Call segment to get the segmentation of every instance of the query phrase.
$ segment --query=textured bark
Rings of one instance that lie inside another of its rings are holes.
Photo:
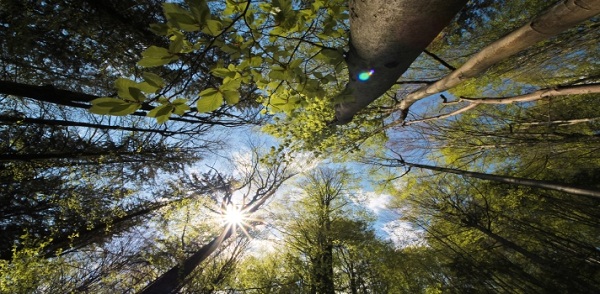
[[[346,59],[349,72],[349,81],[344,91],[341,95],[345,97],[349,96],[348,102],[343,102],[336,105],[336,117],[337,123],[349,123],[354,115],[391,88],[412,63],[460,10],[467,1],[463,0],[354,0],[349,2],[350,10],[350,50]],[[362,72],[368,72],[372,70],[373,74],[368,81],[360,81],[357,76]]]
[[[410,106],[419,100],[429,96],[449,89],[469,79],[479,75],[493,65],[537,43],[561,32],[600,13],[600,0],[563,0],[542,13],[532,21],[502,38],[489,45],[473,56],[461,67],[442,79],[431,85],[420,89],[410,94],[402,100],[399,106],[402,120],[406,119]]]

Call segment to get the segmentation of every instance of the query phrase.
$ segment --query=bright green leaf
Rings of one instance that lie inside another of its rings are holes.
[[[223,84],[218,88],[223,91],[228,90],[238,91],[241,85],[241,83],[240,79],[226,79]]]
[[[234,105],[238,103],[240,99],[240,95],[239,91],[235,91],[227,90],[228,91],[223,91],[223,95],[227,104],[232,105]]]
[[[181,116],[182,115],[187,111],[191,109],[190,108],[187,104],[187,99],[182,98],[178,98],[173,101],[172,104],[174,107],[173,113],[174,113]]]
[[[130,114],[136,111],[141,105],[137,103],[133,103],[116,98],[106,97],[101,97],[103,98],[98,98],[91,101],[92,106],[89,111],[96,114],[107,115],[111,115],[120,116]]]
[[[169,104],[166,104],[156,107],[147,113],[147,116],[150,117],[155,117],[167,115],[171,113],[173,109],[173,106]]]
[[[200,100],[197,102],[197,106],[198,112],[210,112],[220,108],[224,101],[223,98],[223,94],[214,88],[208,88],[200,93],[199,96],[201,96]]]
[[[231,77],[235,76],[235,71],[231,71],[227,68],[216,68],[211,71],[211,72],[214,76],[222,78]]]
[[[129,89],[132,87],[136,88],[137,84],[136,82],[129,79],[123,78],[118,78],[115,82],[114,86],[117,91],[118,96],[125,100],[129,100],[136,101],[136,100],[131,94]]]

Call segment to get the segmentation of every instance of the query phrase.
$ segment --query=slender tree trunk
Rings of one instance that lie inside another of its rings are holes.
[[[561,32],[600,13],[600,0],[565,0],[559,2],[527,24],[506,36],[489,45],[473,56],[462,66],[447,76],[433,84],[422,88],[406,96],[401,102],[398,108],[402,113],[401,120],[405,120],[411,105],[423,98],[449,89],[469,79],[477,76],[493,65],[537,43]]]
[[[218,237],[216,237],[178,265],[175,266],[152,282],[141,291],[140,294],[164,294],[175,293],[184,286],[186,280],[193,270],[197,267],[222,245],[223,242],[233,235],[234,229],[228,225]],[[269,186],[269,192],[265,192],[260,198],[255,198],[247,204],[244,210],[250,215],[258,210],[276,191],[283,182],[291,177],[290,175],[283,178],[278,182]]]
[[[39,101],[58,105],[85,109],[89,109],[91,106],[90,102],[94,99],[102,97],[99,96],[65,90],[58,89],[51,85],[39,86],[30,85],[6,81],[0,81],[0,94],[11,95],[20,97],[24,97]],[[192,123],[200,123],[208,125],[227,125],[227,123],[222,123],[216,122],[200,117],[191,117],[187,118],[174,116],[169,119],[171,120]],[[146,111],[151,111],[154,107],[147,104],[143,104],[141,109],[145,111],[138,111],[130,115],[146,117]]]
[[[548,97],[552,97],[568,95],[581,95],[595,93],[600,93],[600,84],[596,83],[594,84],[579,85],[564,87],[559,87],[539,90],[532,93],[510,97],[490,98],[482,98],[460,97],[460,100],[468,101],[468,102],[476,104],[508,104],[520,102],[529,102],[542,99]]]
[[[114,151],[106,150],[108,151],[92,152],[74,152],[52,153],[38,154],[40,153],[30,154],[0,154],[0,162],[25,161],[37,161],[59,159],[74,160],[89,159],[96,158],[102,156],[137,156],[143,153],[131,152],[124,152]]]
[[[131,211],[125,215],[114,219],[109,222],[101,222],[94,225],[92,229],[88,229],[88,225],[79,228],[78,230],[62,236],[54,237],[45,249],[45,258],[56,257],[56,251],[60,249],[67,249],[61,252],[61,255],[98,241],[105,237],[112,235],[115,232],[107,232],[106,228],[111,227],[124,228],[126,223],[147,215],[157,210],[182,200],[183,199],[178,199],[153,205],[150,207],[139,210]],[[76,234],[78,237],[72,240],[69,235]]]
[[[53,126],[69,126],[90,128],[108,130],[117,130],[137,132],[152,133],[157,133],[165,136],[178,134],[178,132],[165,130],[132,127],[120,126],[115,126],[82,122],[75,121],[61,120],[48,119],[34,118],[18,117],[14,116],[4,116],[0,115],[0,125],[10,125],[19,123],[44,125]]]
[[[198,265],[212,254],[223,242],[231,236],[233,232],[233,228],[228,228],[210,242],[202,247],[192,255],[185,260],[180,264],[172,268],[160,277],[154,281],[141,291],[142,294],[164,294],[177,293],[177,291],[183,287],[185,280]]]
[[[400,164],[434,171],[455,174],[492,181],[510,184],[527,186],[558,191],[571,194],[595,197],[600,198],[600,191],[598,190],[575,187],[571,186],[548,181],[530,179],[507,176],[496,175],[484,173],[467,171],[451,168],[447,168],[435,166],[404,162]]]

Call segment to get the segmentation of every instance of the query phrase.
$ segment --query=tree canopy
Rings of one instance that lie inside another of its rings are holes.
[[[179,0],[173,1],[7,0],[0,2],[0,244],[0,292],[7,293],[495,293],[600,293],[599,223],[600,185],[600,102],[599,0],[540,1],[438,0],[349,1],[333,0]]]

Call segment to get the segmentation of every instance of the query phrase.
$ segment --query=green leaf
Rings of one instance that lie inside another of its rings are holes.
[[[272,70],[269,74],[269,78],[273,80],[285,80],[285,70],[277,69],[279,70]]]
[[[183,34],[175,34],[170,38],[171,42],[170,42],[168,51],[171,53],[175,54],[181,52],[183,48],[185,39],[184,40]]]
[[[235,76],[235,71],[233,72],[231,71],[227,68],[216,68],[211,71],[211,72],[214,76],[222,78],[231,77]]]
[[[98,98],[91,101],[92,106],[89,111],[96,114],[107,115],[111,115],[120,116],[130,114],[136,111],[140,106],[140,104],[126,101],[117,98],[105,97],[101,97],[103,98]]]
[[[117,92],[118,96],[125,100],[138,101],[131,95],[130,91],[131,86],[132,87],[136,88],[137,84],[136,82],[125,78],[118,78],[115,82],[115,89],[117,89]]]
[[[211,19],[211,16],[209,7],[206,0],[185,0],[186,4],[187,4],[196,20],[201,24],[205,24],[205,21]]]
[[[137,85],[135,87],[145,93],[156,93],[160,88],[157,87],[152,85],[147,82],[140,82],[142,83],[137,83]]]
[[[262,65],[262,58],[258,56],[255,56],[250,58],[250,65],[253,67],[258,67]]]
[[[206,23],[206,27],[201,31],[211,36],[217,36],[222,32],[223,28],[222,22],[218,20],[207,20]]]
[[[197,102],[197,106],[198,112],[210,112],[215,110],[219,108],[223,103],[223,94],[214,88],[208,88],[200,93],[199,96],[201,96],[200,100]]]
[[[226,90],[228,91],[223,91],[223,95],[227,104],[232,105],[234,105],[238,103],[240,99],[240,95],[239,91]]]
[[[142,58],[137,64],[144,67],[152,67],[164,65],[169,63],[178,59],[179,57],[169,52],[169,50],[165,48],[155,46],[151,46],[145,50],[142,54]]]
[[[190,108],[187,104],[187,99],[182,98],[178,98],[173,101],[172,104],[174,107],[173,113],[174,113],[181,116],[182,115],[187,111],[191,109]]]
[[[163,10],[168,22],[174,26],[184,31],[191,32],[198,31],[200,28],[200,24],[194,17],[191,12],[188,11],[179,5],[174,3],[163,3]]]
[[[135,87],[129,87],[129,92],[131,96],[135,100],[133,101],[138,102],[140,103],[146,100],[146,97],[139,88]]]
[[[157,122],[161,124],[165,122],[169,119],[171,114],[175,108],[173,105],[169,104],[164,104],[166,105],[162,105],[155,108],[149,112],[148,112],[147,116],[156,118]]]
[[[329,59],[329,60],[334,61],[340,61],[342,58],[343,60],[343,52],[340,51],[342,50],[324,49],[319,53],[321,54]]]
[[[161,36],[167,36],[169,33],[169,27],[167,24],[159,23],[152,23],[154,24],[150,24],[150,31],[151,31],[155,34]]]
[[[158,106],[153,109],[149,112],[147,114],[148,117],[157,117],[161,116],[170,115],[174,107],[172,105],[168,104],[163,104],[165,105]]]
[[[222,91],[230,90],[234,91],[238,91],[241,85],[241,83],[240,79],[226,79],[222,85],[218,88]]]
[[[157,90],[165,86],[165,82],[161,77],[156,74],[149,72],[143,72],[142,75],[143,79],[144,77],[145,82],[152,86],[157,88]]]

